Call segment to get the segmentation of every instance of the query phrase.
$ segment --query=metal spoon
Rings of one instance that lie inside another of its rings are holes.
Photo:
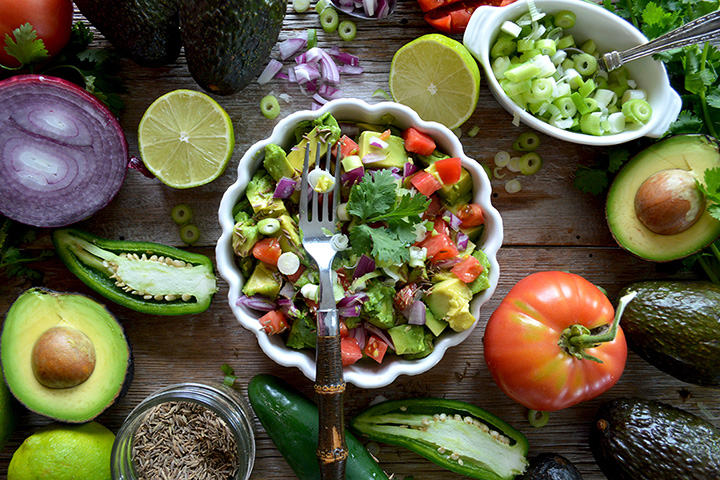
[[[643,44],[621,51],[612,51],[603,55],[603,62],[598,62],[598,67],[605,67],[607,71],[616,69],[628,62],[651,55],[673,49],[714,40],[720,37],[720,10],[705,15],[687,23],[680,27]],[[575,48],[568,48],[564,50],[570,54],[585,53]]]
[[[334,7],[343,12],[351,16],[358,18],[375,20],[385,18],[392,14],[396,8],[397,0],[363,0],[363,6],[356,8],[354,0],[331,0]]]

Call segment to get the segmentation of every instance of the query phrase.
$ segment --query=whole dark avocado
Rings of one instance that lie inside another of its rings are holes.
[[[582,475],[572,463],[568,459],[561,455],[549,452],[545,452],[533,457],[529,460],[529,465],[525,472],[520,476],[516,480],[582,480]]]
[[[188,67],[192,76],[201,87],[209,92],[221,95],[229,95],[242,89],[258,76],[267,62],[272,48],[277,41],[283,22],[287,6],[286,0],[197,0],[182,3],[180,10],[180,24]]]
[[[634,290],[638,294],[627,306],[620,321],[630,348],[648,362],[660,370],[684,382],[714,388],[720,387],[720,286],[704,281],[677,281],[668,280],[638,282],[627,286],[620,292],[620,296]]]
[[[619,398],[603,404],[599,410],[590,432],[590,447],[598,465],[609,480],[715,480],[720,478],[720,434],[713,425],[698,416],[664,403],[634,398]]]
[[[181,0],[116,0],[112,1],[102,0],[75,0],[75,4],[80,11],[102,34],[120,54],[144,66],[159,66],[169,63],[178,57],[181,47],[178,12]]]

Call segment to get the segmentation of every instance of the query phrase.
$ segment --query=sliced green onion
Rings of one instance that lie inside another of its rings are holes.
[[[617,96],[612,90],[604,89],[599,89],[596,90],[594,97],[600,107],[607,107],[613,105],[617,102]]]
[[[571,11],[567,10],[563,10],[556,13],[554,19],[554,23],[555,25],[564,29],[568,29],[574,27],[576,20],[576,15]]]
[[[554,105],[558,107],[560,114],[561,118],[568,118],[574,116],[577,111],[577,108],[571,97],[562,97],[554,100]]]
[[[197,226],[193,224],[186,224],[181,227],[179,232],[181,240],[185,243],[189,245],[193,245],[199,240],[200,236],[200,232]]]
[[[312,28],[314,29],[308,29],[307,32],[307,48],[309,49],[317,46],[317,33],[316,29]]]
[[[505,21],[501,26],[501,31],[506,33],[512,37],[518,37],[522,31],[522,27],[513,22],[509,21]]]
[[[502,167],[495,167],[493,170],[493,174],[495,178],[501,179],[505,177],[508,174],[504,173],[500,174]]]
[[[373,92],[371,96],[374,97],[380,97],[386,99],[384,100],[392,101],[392,98],[388,92],[381,88],[378,88]]]
[[[597,52],[597,48],[596,45],[592,39],[589,39],[582,44],[580,48],[582,50],[586,53],[591,54],[591,55]]]
[[[509,80],[515,83],[525,82],[523,81],[529,80],[536,76],[540,74],[540,67],[532,63],[528,62],[527,63],[519,64],[512,67],[505,71],[505,77]]]
[[[508,96],[514,97],[530,90],[532,86],[532,82],[530,79],[520,82],[514,82],[507,79],[501,82],[501,86]]]
[[[260,220],[257,224],[258,231],[262,234],[267,236],[272,235],[280,231],[281,226],[280,221],[276,218],[267,218]]]
[[[491,49],[491,58],[495,58],[499,56],[509,56],[516,52],[516,43],[513,38],[506,34],[500,34],[497,39],[495,43]]]
[[[356,25],[353,21],[349,20],[343,20],[338,27],[338,33],[341,39],[345,41],[351,41],[355,38],[357,31]]]
[[[583,97],[589,97],[591,93],[595,90],[595,83],[592,78],[588,78],[584,83],[578,87],[578,93]]]
[[[552,99],[554,91],[555,85],[554,79],[550,78],[540,78],[533,81],[531,91],[532,95],[539,101],[547,101]]]
[[[535,42],[535,47],[540,50],[542,54],[551,56],[555,54],[557,50],[556,43],[554,40],[548,39],[540,39]]]
[[[502,56],[494,59],[491,66],[496,79],[501,80],[505,78],[505,71],[511,66],[511,62],[508,56]]]
[[[316,13],[321,14],[324,10],[330,6],[330,0],[317,0],[315,7],[315,9]]]
[[[494,162],[496,166],[501,168],[506,166],[509,164],[511,156],[509,152],[500,150],[496,153],[494,157]]]
[[[324,31],[329,33],[333,32],[338,29],[339,20],[339,16],[337,11],[334,8],[330,7],[324,9],[320,14],[320,20],[322,27]]]
[[[608,115],[608,130],[610,134],[620,133],[625,130],[626,124],[626,120],[625,115],[621,112],[615,112]]]
[[[300,13],[307,11],[310,5],[310,0],[292,0],[292,5],[295,12]]]
[[[509,162],[506,166],[506,168],[510,171],[514,173],[518,173],[520,170],[520,157],[518,156],[514,156],[512,157],[511,157]]]
[[[646,94],[644,90],[628,89],[623,94],[621,100],[621,105],[632,99],[639,99],[646,100]]]
[[[545,411],[540,411],[529,409],[527,418],[530,425],[536,428],[540,428],[544,426],[548,423],[549,419],[549,412]]]
[[[261,99],[260,106],[261,111],[264,116],[268,119],[274,119],[279,115],[280,111],[280,106],[278,101],[276,97],[272,95],[267,95]]]
[[[540,141],[539,137],[536,132],[529,131],[521,133],[514,144],[514,148],[519,151],[533,151],[537,149],[539,145]]]
[[[467,134],[469,137],[473,137],[477,136],[480,131],[480,127],[478,125],[474,125],[468,130]]]
[[[188,205],[184,204],[177,204],[171,211],[171,217],[174,223],[179,225],[183,225],[191,221],[192,217],[192,210]]]
[[[559,51],[560,50],[575,46],[575,42],[574,37],[570,34],[569,34],[562,37],[557,41],[556,47]]]
[[[542,166],[543,161],[539,154],[533,151],[527,153],[520,157],[520,173],[524,175],[531,175],[539,171]]]
[[[517,40],[517,51],[520,52],[525,52],[533,50],[535,47],[535,40],[528,38],[522,38]]]
[[[632,99],[622,104],[622,112],[625,116],[627,121],[638,124],[645,124],[650,118],[652,114],[652,109],[649,103],[645,100],[635,98],[637,99]]]
[[[521,182],[517,179],[512,179],[507,181],[505,185],[505,189],[507,193],[516,193],[520,191],[522,187]]]
[[[223,383],[231,387],[232,387],[236,380],[237,380],[237,376],[235,374],[234,369],[227,364],[222,364],[221,369],[224,375]]]
[[[283,252],[278,259],[277,267],[280,272],[286,275],[291,275],[295,274],[298,270],[300,266],[300,261],[298,255],[292,252]]]
[[[580,119],[580,123],[581,131],[584,133],[598,136],[603,134],[602,123],[602,115],[599,111],[586,114],[582,115]]]
[[[575,63],[575,68],[577,72],[584,76],[589,76],[593,74],[597,71],[597,59],[589,53],[585,53],[583,54],[578,54],[573,56],[573,60]]]

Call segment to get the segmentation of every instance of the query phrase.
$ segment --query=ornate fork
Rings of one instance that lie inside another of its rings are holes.
[[[338,316],[331,275],[331,265],[336,253],[332,245],[331,235],[336,229],[336,211],[340,195],[340,168],[341,152],[339,146],[336,161],[334,190],[321,194],[313,189],[311,201],[308,178],[311,141],[307,142],[302,176],[299,206],[299,224],[303,237],[302,244],[317,264],[319,273],[319,300],[317,312],[317,334],[315,390],[318,398],[319,416],[319,434],[317,454],[320,466],[321,478],[325,480],[343,480],[348,452],[345,443],[343,409],[344,384]],[[321,150],[322,141],[318,138],[316,142],[316,152],[315,169],[320,168]],[[330,171],[332,145],[327,144],[326,161],[325,170]]]

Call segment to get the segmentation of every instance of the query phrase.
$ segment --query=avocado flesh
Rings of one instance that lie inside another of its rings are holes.
[[[104,306],[91,298],[80,294],[55,292],[34,287],[22,293],[11,306],[6,316],[0,341],[2,363],[7,384],[13,395],[31,411],[67,423],[79,423],[91,420],[113,404],[123,391],[123,387],[131,375],[131,352],[122,327]],[[88,379],[79,385],[68,388],[48,388],[37,381],[32,368],[32,351],[37,339],[49,329],[58,326],[65,326],[75,328],[84,333],[91,341],[96,351],[96,362],[94,370]]]
[[[619,293],[620,297],[631,291],[637,292],[636,297],[627,306],[620,321],[630,348],[648,362],[660,370],[684,382],[709,387],[720,387],[720,286],[704,281],[666,281],[639,281],[627,286]]]
[[[635,212],[635,196],[642,183],[653,174],[668,169],[679,169],[690,171],[701,183],[706,169],[720,167],[720,147],[715,140],[703,135],[679,135],[659,141],[641,152],[623,167],[615,179],[608,193],[606,208],[607,222],[612,234],[619,245],[638,257],[651,261],[664,262],[683,258],[700,250],[711,243],[720,236],[720,221],[714,218],[706,211],[701,215],[698,221],[685,231],[670,235],[660,235],[652,232],[639,220]]]

